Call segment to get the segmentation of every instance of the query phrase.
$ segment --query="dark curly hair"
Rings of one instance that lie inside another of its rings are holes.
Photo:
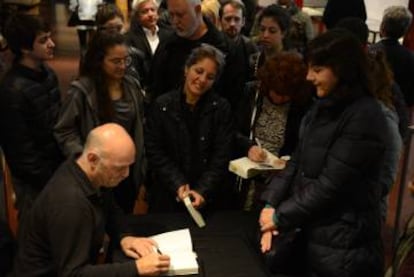
[[[291,18],[287,11],[283,8],[282,7],[275,4],[272,4],[263,9],[259,16],[258,20],[259,24],[261,22],[263,18],[267,18],[269,17],[273,19],[279,26],[279,27],[282,32],[282,33],[286,33],[289,28],[290,28],[291,22]]]
[[[300,102],[310,98],[310,84],[306,81],[307,67],[301,55],[295,52],[281,52],[270,58],[259,68],[257,77],[261,83],[261,93],[268,97],[270,90],[271,90],[280,95],[289,96],[291,100]]]

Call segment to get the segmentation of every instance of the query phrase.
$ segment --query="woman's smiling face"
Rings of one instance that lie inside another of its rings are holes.
[[[184,91],[186,95],[192,98],[199,98],[207,91],[212,87],[216,77],[218,68],[217,63],[213,60],[209,58],[204,58],[189,67],[186,67],[185,72],[186,79],[185,77]]]
[[[317,91],[317,95],[320,99],[328,96],[337,84],[338,80],[336,76],[330,67],[326,66],[309,65],[308,70],[307,76],[307,80],[311,82],[315,87]]]

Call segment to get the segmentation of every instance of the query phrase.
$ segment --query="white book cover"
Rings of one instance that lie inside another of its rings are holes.
[[[177,275],[183,275],[198,274],[199,268],[196,258],[197,256],[193,249],[191,237],[189,229],[182,229],[159,234],[151,237],[153,239],[157,242],[158,248],[161,252],[163,254],[170,256],[170,268],[166,275],[168,276]]]
[[[206,224],[204,219],[202,215],[199,211],[195,209],[191,202],[191,200],[189,196],[186,196],[184,199],[184,203],[189,213],[198,226],[199,227],[201,228],[205,226]]]

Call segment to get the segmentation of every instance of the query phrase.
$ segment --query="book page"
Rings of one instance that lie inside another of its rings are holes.
[[[170,255],[170,268],[168,274],[169,275],[182,275],[197,274],[198,272],[198,264],[196,260],[197,255],[193,252],[185,252],[183,253],[179,252],[175,252],[171,254]]]
[[[170,266],[169,270],[166,275],[170,276],[175,275],[181,275],[198,274],[199,267],[196,258],[196,254],[193,250],[192,242],[190,233],[188,228],[159,234],[151,237],[153,239],[157,242],[159,251],[163,254],[170,256]]]
[[[157,242],[159,250],[163,253],[168,254],[166,253],[178,252],[182,251],[183,252],[192,252],[193,248],[190,233],[188,228],[186,229],[182,229],[174,231],[164,233],[156,235],[151,237],[153,239]]]

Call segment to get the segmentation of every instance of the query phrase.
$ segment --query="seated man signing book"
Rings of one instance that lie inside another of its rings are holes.
[[[135,152],[134,143],[125,130],[119,125],[111,123],[95,128],[89,133],[82,153],[78,158],[67,160],[56,172],[39,196],[34,204],[28,219],[28,225],[20,239],[18,253],[16,257],[14,272],[16,276],[125,276],[136,276],[157,275],[169,271],[170,257],[156,252],[157,244],[153,239],[128,236],[124,227],[122,211],[115,203],[110,189],[118,185],[120,181],[127,177],[129,173],[129,166],[134,162]],[[120,264],[96,264],[99,250],[102,246],[105,232],[109,235],[111,239],[119,242],[123,252],[134,260]]]

